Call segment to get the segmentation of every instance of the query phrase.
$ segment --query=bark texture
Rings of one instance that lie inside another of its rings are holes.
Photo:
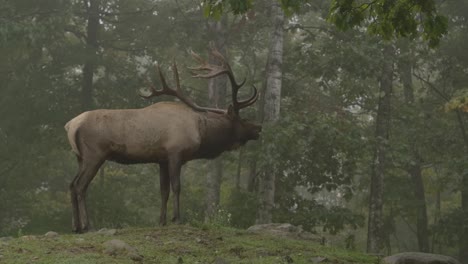
[[[464,264],[468,264],[468,227],[466,223],[461,229],[461,235],[459,249],[459,259],[463,261]],[[468,175],[464,174],[462,180],[462,209],[465,214],[464,215],[468,215]]]
[[[220,194],[221,182],[223,174],[223,166],[221,158],[210,161],[209,170],[207,174],[207,182],[205,198],[205,222],[209,222],[216,213],[220,200]],[[227,77],[225,75],[210,79],[208,85],[210,106],[213,107],[225,108],[225,102],[227,81]],[[212,33],[214,41],[212,44],[223,56],[226,56],[225,39],[225,32],[224,20],[220,21],[210,21],[209,23],[210,33]],[[214,64],[220,63],[215,61],[212,55],[210,55],[210,62]]]
[[[468,264],[468,224],[464,224],[460,229],[459,254],[459,259],[463,261],[464,264]],[[466,219],[468,215],[468,173],[466,172],[466,168],[460,170],[462,175],[461,188],[461,204],[462,210],[464,214],[463,215]],[[462,137],[464,141],[464,150],[465,156],[468,156],[468,134],[467,136],[464,120],[464,116],[467,113],[464,113],[459,110],[456,112]]]
[[[96,68],[96,56],[98,49],[98,44],[99,22],[99,18],[100,0],[90,0],[84,3],[87,10],[87,14],[86,39],[86,55],[85,62],[83,68],[82,98],[82,110],[84,111],[92,109],[93,105],[93,82],[94,72]]]
[[[409,147],[410,157],[407,167],[407,171],[410,177],[414,195],[415,195],[416,223],[416,229],[419,251],[424,252],[429,252],[429,235],[428,228],[427,209],[425,195],[425,190],[422,176],[421,159],[416,135],[410,133],[406,135],[406,142]],[[406,40],[402,40],[400,46],[402,56],[399,67],[400,71],[401,81],[403,85],[405,102],[408,107],[414,107],[414,91],[412,79],[412,61],[408,43]],[[414,120],[412,118],[405,121],[409,131],[414,131],[411,129]]]
[[[367,252],[372,253],[380,253],[383,249],[385,240],[383,210],[383,202],[384,180],[386,164],[386,156],[388,145],[391,111],[391,104],[393,73],[393,50],[392,46],[385,44],[383,51],[384,58],[382,68],[382,74],[380,80],[380,93],[376,118],[375,145],[374,156],[371,171],[371,180],[369,206],[368,228],[367,245]]]
[[[282,67],[283,45],[283,34],[284,14],[278,2],[274,1],[272,4],[272,8],[273,30],[270,43],[268,60],[266,68],[266,88],[264,92],[263,123],[274,123],[279,119],[280,113],[280,106],[282,79]],[[257,211],[256,222],[258,224],[272,223],[272,210],[274,207],[275,183],[275,175],[276,171],[272,163],[266,170],[260,173],[259,182],[259,207]]]

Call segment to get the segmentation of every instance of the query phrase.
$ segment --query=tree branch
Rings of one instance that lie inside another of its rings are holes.
[[[443,99],[447,102],[451,101],[450,100],[450,98],[442,92],[433,84],[429,81],[425,79],[419,75],[415,73],[413,73],[413,77],[414,76],[419,80],[426,84],[433,90]]]

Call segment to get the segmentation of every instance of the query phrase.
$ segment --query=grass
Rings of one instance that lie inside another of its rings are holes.
[[[107,235],[94,232],[83,234],[62,234],[54,238],[42,236],[28,236],[12,239],[6,242],[0,242],[0,263],[131,263],[135,263],[126,252],[111,254],[106,253],[106,247],[104,243],[112,239],[119,239],[136,249],[143,258],[142,263],[170,263],[174,264],[185,263],[250,263],[254,264],[273,263],[314,263],[312,259],[316,257],[324,257],[328,260],[320,263],[343,263],[370,264],[379,263],[376,259],[361,253],[348,251],[332,247],[323,246],[310,241],[281,238],[258,234],[251,234],[243,230],[205,226],[198,228],[187,225],[171,225],[166,227],[150,228],[133,228],[121,229],[114,235]]]

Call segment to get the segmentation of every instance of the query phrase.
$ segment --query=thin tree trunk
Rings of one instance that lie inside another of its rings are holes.
[[[434,212],[434,223],[436,224],[438,223],[440,219],[441,209],[441,192],[438,188],[436,191],[435,214]],[[433,253],[436,247],[436,244],[440,244],[438,240],[438,238],[435,233],[432,237],[432,244],[431,251],[429,252]],[[439,248],[439,253],[440,251],[440,246]]]
[[[215,215],[219,205],[220,199],[220,192],[221,182],[223,171],[223,165],[221,159],[217,159],[210,162],[209,169],[207,176],[207,184],[205,198],[205,222],[210,222],[214,215]]]
[[[220,192],[223,169],[222,159],[218,158],[210,162],[210,167],[207,176],[207,185],[205,197],[205,222],[209,222],[215,214],[220,202]],[[225,104],[227,78],[224,76],[220,76],[215,78],[210,79],[208,84],[209,92],[209,99],[211,106],[216,107],[224,108]],[[210,21],[209,23],[210,31],[213,35],[214,40],[213,44],[218,51],[224,56],[226,55],[225,42],[225,38],[223,21]],[[210,54],[210,61],[214,63],[219,63],[213,58]]]
[[[253,192],[257,191],[258,183],[258,179],[257,174],[258,176],[257,163],[257,159],[252,159],[249,163],[249,171],[247,181],[247,186],[246,188],[248,192]],[[266,83],[265,81],[263,86],[262,84],[262,90],[261,88],[259,102],[257,105],[257,112],[256,117],[261,123],[263,120],[263,112],[265,97],[264,95],[266,90]],[[256,74],[252,74],[253,77]],[[260,143],[255,143],[259,144],[260,147]],[[268,68],[268,64],[267,62],[267,66]]]
[[[372,253],[380,253],[384,247],[385,235],[383,228],[384,224],[383,213],[383,201],[384,181],[386,162],[386,155],[388,144],[391,113],[391,104],[393,73],[393,49],[388,43],[384,47],[384,60],[382,68],[382,74],[380,80],[380,95],[379,99],[376,119],[375,144],[374,156],[372,164],[371,180],[369,206],[368,232],[367,239],[367,252]]]
[[[466,216],[468,213],[468,173],[464,172],[464,167],[460,167],[460,174],[462,175],[461,188],[461,207],[462,211]],[[460,228],[459,237],[459,258],[464,261],[468,259],[468,225],[465,225]],[[466,158],[468,155],[468,134],[466,130],[464,119],[464,114],[461,110],[457,109],[455,112],[464,146],[464,153]],[[437,87],[427,80],[424,79],[417,75],[414,75],[420,80],[427,84],[432,89],[442,98],[447,102],[449,102],[449,96],[437,89]]]
[[[464,264],[468,264],[468,224],[464,224],[461,228],[460,232],[459,245],[459,259],[463,261]],[[461,190],[461,204],[463,215],[464,217],[468,216],[468,174],[465,167],[462,167],[460,170],[462,175]],[[463,113],[458,109],[456,112],[460,130],[462,134],[462,136],[464,143],[464,150],[465,156],[468,156],[468,135],[467,135],[463,117]]]
[[[422,178],[421,165],[420,160],[413,160],[413,164],[409,167],[408,171],[410,175],[413,187],[416,200],[416,211],[417,217],[416,221],[418,245],[421,252],[429,252],[429,236],[428,229],[427,210],[425,198],[425,194],[423,182]]]
[[[249,170],[247,182],[247,191],[250,192],[254,192],[255,190],[256,183],[257,177],[257,162],[255,159],[251,161],[249,165]]]
[[[88,17],[87,19],[86,36],[86,55],[85,62],[83,68],[82,98],[82,110],[84,111],[92,109],[93,105],[93,82],[94,72],[96,68],[96,55],[98,48],[99,17],[99,0],[89,0],[84,2]]]
[[[264,92],[265,98],[263,112],[263,122],[267,124],[272,124],[279,120],[282,79],[282,67],[283,45],[283,34],[284,14],[278,2],[274,1],[272,4],[273,32],[269,49],[266,77],[266,88]],[[271,223],[272,221],[272,210],[274,207],[275,181],[275,174],[277,173],[273,162],[260,174],[259,183],[259,207],[257,211],[256,224]]]
[[[409,174],[413,188],[416,202],[416,229],[419,251],[424,252],[429,252],[429,238],[428,227],[427,210],[424,185],[422,177],[421,160],[419,153],[416,139],[414,134],[408,134],[406,140],[410,148],[411,155],[407,170]],[[405,102],[408,107],[412,107],[414,103],[414,90],[412,80],[412,64],[408,41],[402,39],[400,47],[401,47],[402,59],[400,62],[400,73],[404,91]],[[409,119],[406,124],[407,128],[413,126],[413,119]]]
[[[243,157],[243,148],[240,148],[238,154],[239,152],[238,159],[238,163],[236,175],[236,180],[235,184],[236,188],[238,191],[240,190],[241,180],[242,163]]]
[[[258,174],[257,167],[257,159],[254,158],[249,161],[249,170],[248,174],[246,190],[252,193],[257,191],[258,184],[258,180],[257,175]],[[266,81],[264,81],[259,92],[260,96],[257,104],[256,105],[256,120],[261,123],[263,120],[264,96],[266,88]],[[255,79],[256,73],[256,67],[255,67],[257,59],[254,51],[251,55],[254,62],[253,64],[254,66],[251,74]],[[261,146],[260,142],[254,143],[259,145],[257,146]],[[267,61],[267,67],[269,64]]]
[[[463,261],[465,261],[463,263],[467,264],[468,258],[468,227],[465,221],[465,225],[462,228],[461,233],[459,253],[460,257],[458,258]],[[462,180],[462,209],[464,213],[465,216],[468,215],[468,175],[464,174]]]

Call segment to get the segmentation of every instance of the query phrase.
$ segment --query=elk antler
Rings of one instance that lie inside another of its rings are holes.
[[[176,63],[174,62],[172,66],[174,77],[176,84],[176,88],[174,89],[168,87],[167,83],[158,63],[157,67],[158,73],[161,81],[162,87],[159,91],[153,83],[147,82],[150,89],[150,93],[146,95],[140,93],[140,96],[146,99],[162,95],[169,95],[174,96],[180,99],[184,103],[196,111],[204,112],[206,111],[223,114],[227,112],[222,109],[203,107],[199,106],[189,98],[183,95],[182,90],[181,92],[179,77]]]
[[[193,67],[189,67],[193,72],[193,77],[198,78],[213,78],[223,74],[227,74],[231,84],[232,92],[232,101],[234,113],[239,116],[239,110],[243,108],[247,107],[255,103],[258,98],[258,92],[255,86],[253,86],[254,91],[252,96],[248,99],[243,101],[239,101],[237,97],[238,95],[238,90],[245,84],[246,80],[245,78],[240,84],[236,82],[234,75],[230,66],[226,60],[216,49],[212,49],[211,53],[222,65],[214,65],[209,63],[196,53],[192,51],[191,53],[194,59],[199,62],[200,65]]]

